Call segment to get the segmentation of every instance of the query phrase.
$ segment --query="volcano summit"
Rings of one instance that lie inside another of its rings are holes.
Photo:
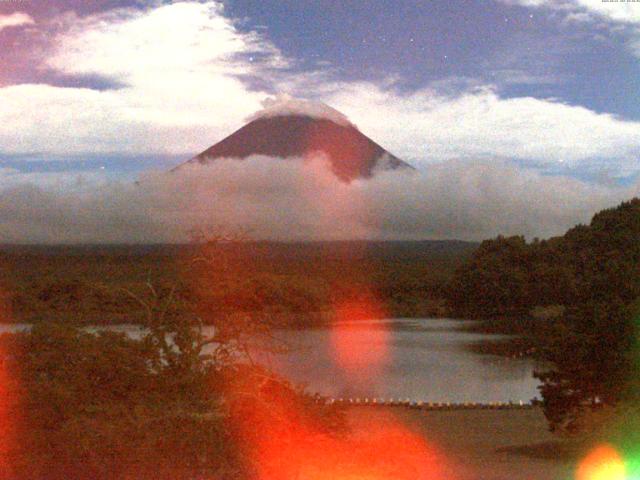
[[[294,157],[305,158],[318,153],[325,154],[329,159],[332,171],[342,181],[349,182],[357,178],[370,178],[380,169],[414,168],[392,154],[363,134],[341,113],[325,104],[289,98],[285,96],[265,102],[265,109],[251,116],[246,125],[216,144],[189,160],[186,164],[196,162],[205,164],[219,158],[235,158],[242,159],[254,155],[262,155],[281,158]]]

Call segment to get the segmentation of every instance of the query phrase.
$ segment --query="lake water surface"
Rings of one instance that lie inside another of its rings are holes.
[[[347,343],[359,351],[386,349],[385,360],[374,370],[357,375],[343,369],[336,361],[335,342],[329,328],[280,331],[278,335],[293,347],[287,355],[271,355],[264,358],[266,363],[295,382],[307,384],[309,391],[337,397],[397,398],[436,402],[484,402],[529,401],[538,395],[538,382],[532,375],[536,363],[529,359],[512,359],[474,353],[467,348],[469,343],[499,337],[460,331],[465,322],[445,319],[395,319],[358,323],[358,327],[342,330],[340,334],[350,336]],[[382,327],[387,332],[383,338],[378,333]]]
[[[305,384],[309,392],[336,397],[400,398],[415,401],[446,402],[484,402],[528,401],[538,396],[538,381],[533,378],[534,362],[528,359],[511,359],[474,353],[467,348],[468,343],[497,337],[460,331],[463,321],[444,319],[394,319],[358,322],[357,328],[342,329],[340,335],[347,337],[348,346],[359,352],[369,352],[376,358],[375,353],[384,351],[384,358],[372,369],[362,366],[358,372],[346,371],[336,359],[335,334],[328,328],[281,330],[275,331],[275,336],[287,345],[288,352],[284,354],[255,353],[258,360],[298,384]],[[110,328],[136,336],[140,334],[140,327],[126,325]],[[0,332],[29,328],[25,325],[0,325]]]

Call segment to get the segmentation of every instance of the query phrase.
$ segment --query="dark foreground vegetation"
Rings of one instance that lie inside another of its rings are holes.
[[[339,407],[326,405],[251,361],[246,345],[263,337],[262,348],[282,348],[268,343],[270,327],[260,315],[216,316],[209,298],[191,290],[189,303],[178,292],[182,285],[161,286],[147,278],[142,289],[123,287],[128,304],[140,309],[141,339],[110,331],[91,333],[70,322],[38,321],[29,332],[3,335],[0,342],[0,479],[93,479],[188,479],[291,478],[278,456],[264,453],[287,450],[295,442],[296,448],[311,451],[316,443],[344,432],[344,419]],[[213,261],[230,260],[209,247],[192,252],[192,259],[203,266],[213,268]],[[204,287],[211,269],[192,270],[193,281]],[[215,327],[212,338],[202,336],[203,317]],[[111,272],[123,280],[128,272],[111,267]],[[223,277],[231,276],[234,270],[220,268],[217,274]],[[72,298],[79,293],[76,289],[62,290]]]
[[[211,355],[203,355],[197,328],[173,327],[169,324],[157,324],[148,336],[138,341],[112,331],[94,335],[69,326],[40,323],[29,333],[5,336],[2,341],[3,359],[0,414],[4,435],[0,446],[0,479],[184,479],[207,478],[226,479],[255,478],[257,470],[271,469],[276,459],[257,457],[256,452],[269,437],[280,438],[293,429],[313,428],[316,437],[335,435],[342,430],[342,413],[336,408],[317,404],[314,399],[258,367],[232,362],[223,350],[232,348],[229,342]],[[165,343],[168,332],[180,338],[170,350]],[[307,436],[310,448],[316,438]]]
[[[291,325],[307,325],[325,320],[340,302],[376,303],[390,317],[444,316],[447,312],[444,299],[446,284],[453,272],[477,245],[464,242],[358,242],[279,243],[218,243],[216,255],[222,260],[204,264],[196,261],[197,245],[164,246],[64,247],[0,247],[0,289],[5,321],[30,323],[45,320],[61,320],[88,324],[138,323],[144,320],[146,310],[135,297],[147,294],[147,282],[151,280],[161,297],[172,292],[187,307],[194,304],[194,292],[206,295],[218,314],[258,313]],[[199,282],[203,268],[207,270],[206,293]]]
[[[518,334],[519,348],[531,353],[549,365],[537,374],[541,381],[545,412],[552,428],[568,432],[581,432],[598,419],[608,417],[615,410],[623,410],[630,421],[637,421],[636,408],[640,399],[638,362],[637,323],[640,304],[640,200],[636,199],[596,214],[589,225],[578,225],[560,237],[527,243],[523,237],[501,237],[483,242],[473,255],[454,275],[448,286],[448,305],[462,317],[484,319],[475,328],[484,332]],[[509,349],[513,342],[501,345],[485,346],[485,349]]]

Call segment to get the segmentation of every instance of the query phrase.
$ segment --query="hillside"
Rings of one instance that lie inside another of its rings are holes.
[[[472,318],[489,318],[525,316],[534,308],[558,305],[569,306],[591,301],[614,298],[623,303],[630,303],[640,295],[640,199],[635,198],[616,207],[598,212],[593,218],[589,225],[577,225],[559,237],[527,243],[523,237],[500,237],[482,242],[477,251],[455,274],[448,290],[448,297],[451,307],[460,315]]]
[[[163,296],[175,286],[186,310],[194,303],[194,293],[197,289],[216,312],[223,315],[240,312],[263,312],[278,317],[295,317],[295,323],[312,321],[310,316],[329,311],[337,301],[374,301],[382,304],[390,316],[415,316],[441,314],[444,308],[444,288],[452,273],[477,245],[473,243],[451,241],[391,242],[324,242],[290,243],[254,242],[218,246],[213,258],[224,260],[202,270],[194,269],[190,263],[201,253],[202,245],[103,246],[0,246],[0,279],[5,307],[5,321],[37,321],[48,318],[70,319],[84,323],[116,323],[140,321],[145,310],[126,291],[142,296],[148,294],[147,281],[151,281]]]

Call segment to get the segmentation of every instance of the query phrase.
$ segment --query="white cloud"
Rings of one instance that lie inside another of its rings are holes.
[[[633,2],[608,2],[600,0],[575,0],[576,5],[596,14],[604,19],[615,22],[620,22],[632,24],[640,24],[640,4]]]
[[[443,96],[432,90],[426,89],[406,94],[391,88],[384,89],[372,83],[349,83],[325,84],[323,99],[340,110],[346,112],[362,131],[399,156],[419,162],[437,162],[453,158],[500,158],[521,160],[545,166],[556,166],[560,163],[567,168],[595,162],[617,174],[629,168],[637,168],[640,155],[640,122],[625,121],[608,114],[600,114],[583,107],[564,104],[558,101],[537,99],[528,97],[502,99],[491,87],[468,91],[456,96]]]
[[[374,238],[387,239],[459,238],[482,239],[499,233],[544,236],[559,234],[576,223],[586,222],[595,211],[615,204],[640,192],[640,184],[625,188],[596,186],[563,177],[552,177],[502,164],[479,162],[456,162],[433,165],[422,174],[409,171],[383,171],[370,180],[358,180],[348,184],[340,181],[329,170],[326,160],[319,156],[311,160],[256,157],[244,160],[220,159],[205,166],[191,165],[173,173],[148,174],[139,185],[111,183],[68,191],[30,185],[13,185],[0,190],[0,242],[149,242],[184,241],[190,228],[197,226],[214,226],[225,232],[250,229],[256,238],[285,240]]]
[[[51,192],[68,193],[72,191],[77,192],[84,190],[92,190],[99,186],[107,183],[107,177],[103,171],[84,171],[80,172],[71,170],[62,172],[23,172],[13,168],[0,168],[0,185],[4,189],[11,187],[20,186],[28,184],[46,189]]]
[[[23,26],[27,25],[31,25],[35,23],[32,17],[25,13],[20,12],[16,12],[8,15],[0,15],[0,31],[6,28]]]
[[[285,115],[301,115],[319,119],[326,119],[343,126],[353,126],[345,115],[338,111],[321,102],[314,102],[307,100],[294,98],[287,94],[281,94],[271,98],[266,99],[263,103],[264,108],[247,118],[247,122],[260,118],[266,118]]]
[[[573,11],[575,12],[570,12],[564,17],[564,22],[568,24],[575,23],[579,24],[582,23],[589,23],[595,21],[592,13],[581,11]]]
[[[90,89],[64,88],[41,84],[24,84],[0,88],[0,144],[4,153],[21,153],[44,152],[51,154],[111,153],[184,153],[206,148],[212,142],[231,132],[233,127],[242,123],[244,117],[259,105],[260,97],[245,90],[241,82],[230,78],[212,79],[211,84],[219,87],[227,83],[220,93],[221,98],[208,100],[202,97],[202,103],[196,105],[199,96],[179,92],[172,99],[169,92],[157,92],[159,96],[149,95],[146,90],[130,87],[120,90],[99,91]],[[230,98],[224,98],[224,92],[232,92]],[[253,108],[243,107],[247,103],[256,104]],[[185,97],[181,104],[179,96]]]
[[[1,87],[0,137],[4,152],[46,151],[56,153],[111,152],[193,152],[202,149],[243,122],[244,118],[258,109],[265,93],[253,91],[240,80],[241,76],[258,76],[287,66],[287,62],[273,46],[258,34],[241,32],[224,15],[218,2],[177,2],[142,11],[134,9],[120,9],[82,18],[67,14],[51,21],[63,32],[56,36],[45,60],[47,66],[67,75],[96,75],[110,78],[125,86],[116,90],[99,91],[75,88],[60,88],[42,84]],[[248,55],[256,57],[249,62]]]
[[[614,176],[624,176],[637,172],[640,153],[640,123],[622,120],[611,115],[596,113],[583,107],[527,97],[504,99],[491,88],[470,91],[454,96],[443,96],[429,88],[408,94],[371,83],[323,83],[314,86],[322,100],[343,112],[365,133],[393,153],[417,165],[444,161],[453,158],[492,158],[515,159],[546,168],[596,167]],[[217,125],[209,123],[209,119],[182,124],[169,105],[163,115],[162,105],[157,105],[159,119],[140,119],[120,91],[96,91],[85,89],[64,89],[41,85],[23,85],[0,89],[0,102],[4,107],[0,114],[4,127],[0,129],[0,142],[7,152],[17,153],[47,150],[54,153],[113,152],[138,153],[182,153],[202,150],[243,124],[243,118],[208,116],[221,122]],[[214,111],[237,113],[233,99],[228,99],[229,104],[210,108]],[[25,115],[26,103],[39,105]]]
[[[218,160],[209,166],[180,169],[180,174],[147,176],[139,186],[109,182],[100,174],[26,174],[7,169],[0,170],[0,241],[65,242],[184,241],[184,233],[193,225],[222,225],[233,228],[252,228],[259,237],[283,239],[320,238],[456,238],[479,239],[498,234],[556,235],[577,222],[587,222],[591,213],[639,193],[638,185],[623,188],[591,185],[570,178],[546,176],[495,160],[514,159],[547,168],[561,163],[569,168],[596,164],[613,176],[637,173],[640,148],[640,124],[551,99],[502,98],[491,85],[451,89],[438,85],[411,92],[399,90],[393,79],[376,82],[339,82],[323,70],[290,73],[291,62],[258,33],[240,31],[216,2],[186,2],[151,6],[148,10],[121,9],[81,18],[69,15],[52,20],[62,33],[55,37],[45,65],[67,75],[96,75],[111,78],[123,88],[102,91],[37,84],[0,87],[0,145],[3,153],[95,154],[100,153],[197,153],[243,124],[246,117],[257,110],[271,89],[312,96],[345,113],[362,131],[395,154],[420,166],[423,174],[382,173],[372,180],[341,183],[317,160],[313,162],[257,157],[245,160]],[[258,76],[269,88],[251,89],[243,79]],[[543,0],[527,0],[528,6],[542,6]]]
[[[501,2],[512,5],[519,5],[531,8],[545,8],[560,11],[565,11],[569,15],[573,15],[580,12],[585,13],[590,13],[604,20],[632,24],[640,24],[640,3],[632,1],[574,0],[497,0]],[[583,21],[587,17],[582,17]]]
[[[265,66],[278,67],[286,66],[287,62],[273,46],[256,32],[241,33],[231,20],[224,16],[222,5],[216,2],[195,2],[191,1],[168,4],[142,11],[131,9],[120,9],[79,19],[67,19],[68,29],[58,37],[55,55],[46,61],[50,66],[69,74],[96,74],[114,76],[121,80],[145,84],[165,81],[160,75],[182,74],[190,70],[195,74],[248,74]],[[260,61],[250,63],[239,58],[241,54],[257,56]],[[89,50],[93,55],[86,55]]]

